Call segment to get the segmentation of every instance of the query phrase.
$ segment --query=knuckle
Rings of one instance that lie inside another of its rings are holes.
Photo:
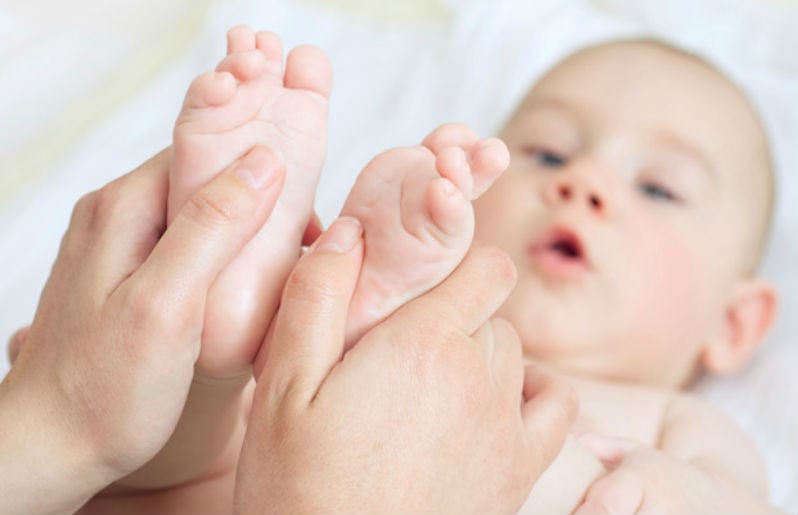
[[[89,220],[94,217],[99,194],[99,191],[93,191],[82,196],[76,203],[73,209],[72,216],[73,223],[79,223],[82,221]]]
[[[74,206],[68,228],[61,241],[59,257],[69,260],[74,258],[78,258],[82,255],[86,248],[91,234],[95,228],[97,216],[96,212],[98,204],[98,192],[96,191],[87,194],[80,198]]]
[[[120,207],[123,197],[122,184],[118,181],[114,181],[106,185],[96,192],[95,198],[94,215],[96,220],[101,222],[106,220],[114,215]]]
[[[117,213],[125,209],[122,205],[123,195],[121,183],[117,181],[113,181],[100,189],[89,193],[80,198],[73,209],[71,227],[82,232],[96,232],[112,226]]]
[[[73,209],[69,228],[68,235],[77,232],[81,233],[93,230],[99,217],[98,211],[100,203],[100,189],[86,194],[77,201]]]
[[[456,361],[462,361],[462,358],[458,357],[458,347],[463,344],[462,339],[454,332],[435,325],[427,320],[421,320],[418,324],[405,328],[404,338],[407,343],[406,347],[409,353],[408,364],[412,367],[413,375],[422,381],[432,380],[443,377],[443,372],[450,368],[457,370]]]
[[[120,213],[125,212],[126,208],[124,204],[125,196],[125,185],[127,181],[126,177],[122,177],[111,182],[99,189],[86,194],[77,201],[72,211],[69,229],[66,236],[73,237],[76,233],[81,235],[77,239],[82,240],[87,234],[105,230],[114,226],[114,221]]]
[[[330,275],[320,273],[313,267],[300,263],[295,268],[289,276],[284,289],[284,296],[288,299],[302,303],[315,303],[327,301],[337,298],[337,290],[334,278]]]
[[[175,299],[162,288],[149,288],[139,283],[135,283],[132,287],[127,289],[123,302],[125,311],[128,315],[128,322],[131,327],[144,334],[162,334],[166,331],[174,335],[186,325],[186,317],[181,317],[179,310],[175,310]]]
[[[233,223],[239,218],[238,204],[232,196],[223,194],[217,191],[212,194],[208,192],[201,191],[190,198],[182,210],[182,214],[190,221],[204,228],[208,228],[212,229]]]

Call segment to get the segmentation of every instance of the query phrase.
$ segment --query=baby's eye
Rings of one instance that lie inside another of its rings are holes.
[[[679,200],[675,195],[665,187],[652,182],[642,182],[639,186],[640,191],[645,195],[655,201],[662,202],[675,202]]]
[[[567,162],[567,158],[559,153],[547,150],[539,149],[530,149],[529,153],[539,165],[548,168],[562,168]]]

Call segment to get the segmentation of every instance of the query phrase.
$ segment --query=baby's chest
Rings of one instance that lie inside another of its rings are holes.
[[[668,397],[661,392],[620,387],[600,388],[581,388],[577,386],[580,399],[580,411],[572,431],[575,435],[587,431],[606,435],[633,439],[647,445],[657,446],[662,429]]]

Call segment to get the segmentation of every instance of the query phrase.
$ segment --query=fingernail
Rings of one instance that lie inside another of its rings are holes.
[[[235,175],[246,184],[252,188],[259,190],[264,189],[274,183],[279,174],[280,169],[279,160],[275,159],[271,156],[262,155],[258,150],[253,150],[250,154],[244,158],[235,171]]]
[[[359,241],[363,232],[362,226],[356,218],[350,217],[341,217],[334,222],[317,240],[317,249],[322,250],[345,253],[351,250]]]

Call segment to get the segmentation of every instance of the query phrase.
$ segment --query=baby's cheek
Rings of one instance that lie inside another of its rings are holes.
[[[690,251],[690,246],[672,238],[669,245],[659,245],[652,249],[646,260],[650,267],[647,274],[649,278],[645,304],[654,308],[647,311],[652,318],[650,322],[653,328],[666,331],[675,337],[687,337],[694,328],[694,321],[701,313],[701,289],[707,278],[701,275],[698,257]]]

